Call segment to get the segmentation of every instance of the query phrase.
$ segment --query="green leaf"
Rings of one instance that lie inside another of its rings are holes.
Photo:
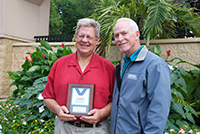
[[[180,69],[180,73],[184,75],[185,77],[186,75],[186,74],[185,70],[181,67]]]
[[[173,93],[174,94],[175,94],[177,98],[181,98],[183,101],[184,99],[183,95],[179,92],[175,90]],[[174,88],[173,87],[173,89],[174,89]]]
[[[42,57],[42,52],[40,52],[36,51],[38,52],[33,52],[33,56],[34,55],[37,57],[37,62],[39,60],[40,62],[44,60],[43,55]],[[37,63],[36,61],[33,62]],[[38,58],[39,58],[40,59],[38,59]]]
[[[27,122],[31,120],[36,119],[38,117],[35,115],[30,116],[27,120]]]
[[[23,68],[25,72],[30,68],[30,64],[28,60],[25,60],[24,64],[22,65],[22,69]]]
[[[29,101],[27,104],[27,110],[33,106],[31,105],[35,102]]]
[[[154,53],[158,55],[158,57],[161,53],[161,50],[159,45],[157,43],[156,46],[154,48]]]
[[[19,103],[23,100],[20,98],[19,98],[15,100],[14,103]]]
[[[73,53],[71,49],[68,47],[68,49],[64,49],[63,52],[64,55],[68,55],[72,53]]]
[[[176,123],[179,127],[180,128],[181,128],[185,125],[182,121],[178,119],[177,121],[176,119]]]
[[[30,93],[25,93],[26,98],[29,99],[30,99],[30,97],[34,94]]]
[[[24,88],[25,86],[26,85],[19,84],[18,87],[20,90]]]
[[[18,74],[13,73],[15,72],[7,71],[8,75],[9,73],[9,78],[13,80],[16,80],[21,79],[21,76]]]
[[[179,86],[179,83],[182,87],[186,88],[187,87],[185,81],[181,76],[180,78],[176,79],[175,82],[176,86],[180,87]],[[187,91],[186,92],[187,94]]]
[[[175,111],[181,115],[183,115],[184,112],[182,108],[183,106],[183,104],[178,102],[174,102],[172,105],[172,106],[174,110]]]
[[[49,111],[49,115],[48,113],[47,117],[51,118],[55,116],[55,114],[53,112]]]
[[[190,113],[186,113],[186,116],[189,121],[193,123],[195,123],[194,119]]]
[[[18,115],[21,115],[25,113],[26,111],[27,110],[23,110],[19,112]]]
[[[167,123],[165,128],[174,129],[174,130],[178,130],[179,128],[178,129],[175,125],[174,126],[175,122],[174,120],[170,121],[168,118]]]
[[[51,46],[45,41],[44,40],[40,40],[41,45],[44,47],[48,50],[52,50]]]
[[[45,110],[40,117],[41,118],[49,114],[49,111],[47,110]]]
[[[49,56],[49,57],[53,63],[59,58],[55,55],[57,54],[52,54],[50,55]]]
[[[10,87],[16,85],[16,87],[19,83],[15,81],[13,81],[10,85]]]
[[[42,52],[42,50],[40,46],[34,46],[32,47],[36,47],[36,51],[40,52],[41,54]]]
[[[177,79],[179,78],[179,73],[178,72],[174,72],[171,74],[171,78],[176,80]]]
[[[189,108],[192,113],[193,114],[197,117],[198,117],[197,112],[191,107],[189,107]]]
[[[28,81],[29,81],[33,78],[27,76],[23,76],[21,80]]]
[[[22,106],[26,107],[29,100],[26,99],[24,95],[22,99],[21,97],[21,101],[20,106]]]
[[[34,106],[39,107],[45,103],[42,101],[36,101],[38,102],[33,105]]]
[[[45,65],[42,65],[41,68],[43,74],[44,72],[49,70],[49,66]]]
[[[34,66],[33,66],[26,72],[33,72],[38,71],[42,68],[40,66],[36,65]]]

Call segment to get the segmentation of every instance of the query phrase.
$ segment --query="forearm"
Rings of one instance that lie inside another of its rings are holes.
[[[101,109],[101,118],[109,116],[111,111],[112,102],[109,102],[105,107]]]
[[[60,106],[54,99],[52,99],[47,98],[43,100],[45,104],[49,109],[51,111],[56,114],[57,114],[58,110]]]

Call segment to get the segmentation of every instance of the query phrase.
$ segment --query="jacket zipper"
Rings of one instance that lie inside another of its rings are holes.
[[[120,94],[121,88],[120,86],[120,91],[118,88],[118,92],[120,93],[118,93],[117,106],[117,111],[116,116],[115,127],[114,134],[116,133],[116,125],[118,118],[117,119],[118,115],[119,103]],[[123,79],[122,79],[128,67],[131,66],[131,63],[133,64],[135,62],[131,62],[126,68],[125,69],[123,75],[121,79],[121,84],[122,82]],[[121,69],[122,69],[122,68],[121,67]]]
[[[119,103],[119,95],[121,94],[118,94],[117,106],[116,119],[114,129],[115,127],[114,132],[114,134],[116,133],[116,124],[118,119],[118,115]],[[120,92],[119,91],[119,93],[120,93]]]
[[[138,119],[141,130],[141,134],[143,134],[142,123],[141,125],[141,120],[139,112],[139,109],[138,111]]]

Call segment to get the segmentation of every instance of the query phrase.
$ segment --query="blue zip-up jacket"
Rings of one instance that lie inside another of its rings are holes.
[[[163,134],[164,129],[166,124],[170,108],[171,98],[170,74],[171,72],[167,63],[163,59],[156,55],[151,52],[144,46],[138,55],[134,62],[130,63],[124,72],[122,80],[119,79],[120,75],[119,73],[123,66],[123,62],[117,66],[116,70],[118,70],[118,76],[115,85],[113,93],[113,98],[111,112],[111,133],[114,134]],[[119,69],[120,65],[121,67],[120,71]]]

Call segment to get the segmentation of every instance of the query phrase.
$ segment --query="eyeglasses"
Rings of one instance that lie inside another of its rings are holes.
[[[83,39],[86,37],[86,39],[90,41],[94,39],[96,37],[92,37],[83,35],[77,35],[78,39],[82,40]]]

